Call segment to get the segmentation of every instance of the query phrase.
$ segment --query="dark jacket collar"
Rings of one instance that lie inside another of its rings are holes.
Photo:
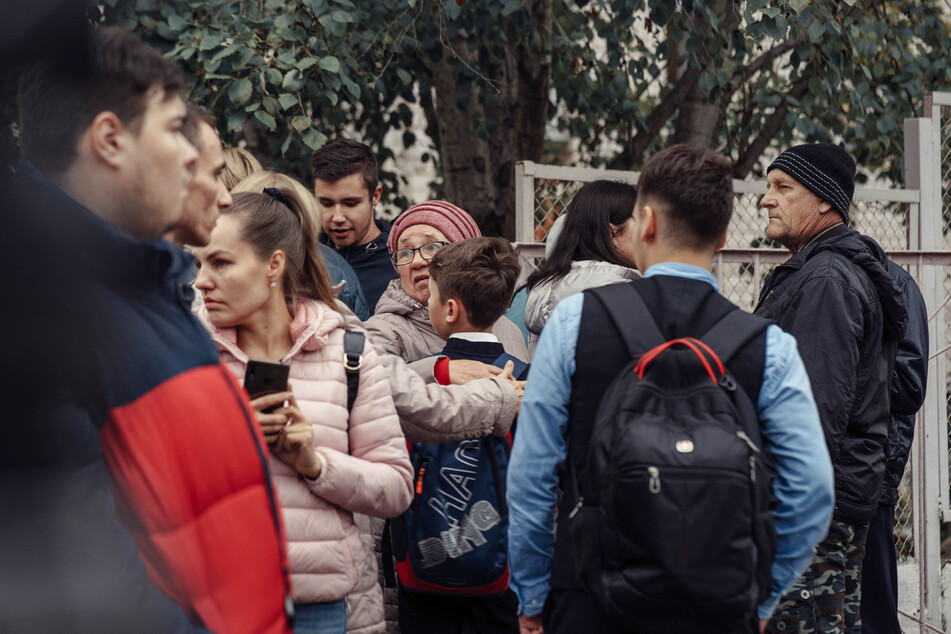
[[[392,223],[378,219],[374,219],[375,224],[381,232],[377,237],[366,243],[358,245],[353,245],[337,248],[326,233],[322,232],[319,239],[321,243],[336,249],[342,255],[349,260],[353,256],[359,253],[371,252],[381,249],[387,252],[387,241]]]
[[[30,161],[21,161],[17,171],[21,183],[29,192],[27,201],[33,201],[32,208],[23,212],[35,214],[37,226],[46,226],[60,238],[55,241],[68,249],[69,259],[85,273],[106,281],[137,284],[150,282],[178,286],[178,282],[189,275],[191,268],[191,257],[178,247],[159,239],[151,241],[140,240],[101,219],[55,185]]]
[[[763,298],[768,290],[803,267],[811,259],[824,252],[829,251],[845,257],[862,270],[868,277],[878,292],[883,310],[884,320],[884,335],[886,340],[898,340],[907,326],[907,308],[903,293],[885,267],[886,257],[884,251],[876,241],[853,230],[843,223],[827,230],[815,238],[776,269],[764,290]]]

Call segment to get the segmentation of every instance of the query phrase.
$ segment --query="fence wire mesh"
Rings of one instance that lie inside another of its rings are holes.
[[[851,225],[858,231],[874,238],[887,250],[899,250],[908,248],[906,204],[884,201],[855,200],[850,211]],[[554,221],[565,212],[572,198],[583,185],[583,181],[569,181],[541,178],[534,178],[534,196],[535,206],[533,215],[534,227],[533,234],[536,242],[544,242]],[[780,247],[766,240],[764,233],[768,218],[766,210],[759,206],[760,194],[737,193],[733,217],[725,246],[729,249]]]
[[[944,225],[945,244],[948,245],[948,237],[951,232],[951,106],[944,106],[939,109],[940,117],[941,158],[940,169],[941,180],[942,206]]]

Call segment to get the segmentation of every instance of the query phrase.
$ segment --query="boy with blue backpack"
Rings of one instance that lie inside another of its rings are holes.
[[[490,436],[440,444],[413,443],[410,450],[415,470],[415,498],[408,512],[391,523],[390,530],[398,580],[398,607],[401,632],[452,634],[466,628],[481,633],[518,633],[517,599],[508,586],[507,543],[508,519],[505,484],[510,446],[509,438]],[[472,238],[445,246],[430,262],[430,318],[436,331],[448,341],[441,355],[453,359],[471,359],[503,367],[508,360],[515,361],[514,377],[524,379],[528,365],[504,353],[502,345],[492,333],[492,326],[509,306],[520,267],[510,243],[500,238]]]

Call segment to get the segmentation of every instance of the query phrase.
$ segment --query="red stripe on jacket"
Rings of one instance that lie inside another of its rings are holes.
[[[272,509],[263,438],[247,406],[245,394],[222,365],[197,367],[170,378],[131,403],[114,409],[99,436],[110,471],[121,520],[135,539],[153,582],[212,632],[288,632],[284,598],[290,591],[283,525]]]

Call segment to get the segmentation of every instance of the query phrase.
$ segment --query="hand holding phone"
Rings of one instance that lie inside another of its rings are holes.
[[[247,366],[244,381],[244,387],[252,400],[262,396],[287,391],[287,385],[289,374],[289,366],[282,363],[264,360],[250,359]],[[277,404],[269,406],[261,410],[264,413],[271,413],[280,407],[283,401]]]

